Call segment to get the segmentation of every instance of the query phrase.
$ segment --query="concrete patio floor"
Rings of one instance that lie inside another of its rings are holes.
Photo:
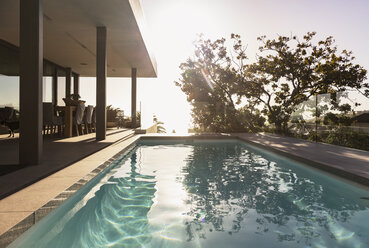
[[[355,149],[339,146],[322,143],[311,142],[305,140],[271,134],[267,133],[250,134],[233,134],[236,136],[251,143],[268,148],[273,151],[315,167],[364,185],[369,186],[369,152],[367,151]]]
[[[55,172],[84,158],[89,155],[94,153],[116,142],[129,136],[133,135],[134,131],[127,129],[114,129],[107,131],[107,138],[103,141],[96,141],[94,133],[68,138],[59,138],[44,136],[44,142],[43,161],[40,165],[26,166],[26,167],[18,165],[18,138],[4,139],[4,138],[0,140],[0,199],[1,199]]]

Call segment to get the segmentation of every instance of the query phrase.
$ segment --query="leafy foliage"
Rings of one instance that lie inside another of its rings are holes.
[[[109,105],[106,107],[107,117],[107,121],[109,122],[113,122],[117,121],[117,118],[121,116],[123,116],[124,112],[124,111],[119,108],[115,108],[111,105]]]
[[[246,48],[243,44],[239,35],[231,34],[232,45],[228,46],[224,38],[213,41],[201,37],[195,44],[195,56],[180,65],[182,72],[180,80],[176,83],[187,96],[187,100],[193,105],[192,114],[195,130],[221,132],[258,131],[264,124],[266,116],[269,123],[274,124],[278,132],[287,132],[290,117],[300,104],[310,99],[317,94],[339,92],[349,89],[354,89],[369,97],[366,71],[362,66],[353,63],[354,59],[352,52],[344,50],[339,53],[332,36],[314,43],[315,32],[308,32],[301,40],[296,36],[280,36],[276,39],[268,39],[264,36],[257,38],[261,44],[256,63],[247,63]],[[336,109],[343,108],[342,111],[349,111],[348,107],[335,105]]]
[[[241,103],[236,94],[237,92],[239,81],[243,76],[245,63],[247,58],[239,36],[237,35],[232,35],[233,46],[231,50],[227,49],[224,38],[213,41],[200,37],[195,46],[195,57],[188,60],[180,65],[182,72],[180,81],[176,83],[187,96],[187,99],[193,107],[192,114],[195,130],[219,132],[258,130],[264,122],[264,118],[260,116],[260,112],[254,108],[236,108]]]
[[[263,107],[263,112],[268,118],[268,122],[275,124],[278,131],[286,131],[289,118],[297,106],[317,94],[338,92],[350,89],[360,90],[369,86],[368,83],[363,83],[366,79],[366,70],[358,64],[353,64],[354,57],[351,52],[344,50],[339,54],[334,39],[330,36],[325,39],[314,43],[315,32],[308,32],[301,41],[295,36],[290,37],[280,36],[276,39],[267,40],[265,36],[257,38],[262,44],[259,49],[261,53],[257,61],[247,67],[248,75],[247,81],[242,88],[241,94],[249,94],[252,100],[262,103]],[[368,96],[369,92],[366,88],[362,93]]]
[[[368,133],[361,131],[354,130],[346,126],[336,126],[332,128],[327,132],[322,133],[318,133],[317,137],[315,137],[316,133],[312,131],[307,139],[313,141],[317,138],[317,141],[330,144],[342,146],[359,149],[361,150],[365,150],[369,151],[369,137]],[[300,138],[305,138],[304,136]]]

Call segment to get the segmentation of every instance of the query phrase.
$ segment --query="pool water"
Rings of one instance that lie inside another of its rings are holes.
[[[369,201],[365,199],[369,194],[366,189],[358,187],[296,162],[267,152],[238,141],[198,141],[192,142],[142,142],[115,163],[112,169],[96,179],[50,214],[14,242],[10,247],[79,247],[213,247],[305,247],[341,247],[360,248],[369,247]]]

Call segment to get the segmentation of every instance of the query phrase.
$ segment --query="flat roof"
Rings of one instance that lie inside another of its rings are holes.
[[[131,68],[137,68],[137,77],[157,77],[157,68],[155,58],[149,46],[149,42],[145,30],[145,22],[140,0],[50,0],[43,0],[44,24],[44,58],[64,67],[71,67],[73,71],[83,76],[96,76],[96,26],[103,26],[107,27],[107,77],[131,77]],[[0,5],[0,38],[14,45],[19,46],[19,0],[1,0]]]

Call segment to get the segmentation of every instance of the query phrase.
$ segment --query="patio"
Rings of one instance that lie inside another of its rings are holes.
[[[131,109],[132,127],[136,129],[137,81],[138,77],[157,77],[156,61],[149,47],[145,32],[145,22],[140,1],[107,1],[102,4],[99,0],[89,1],[62,1],[50,0],[46,1],[32,0],[11,1],[7,0],[0,3],[0,73],[7,82],[19,85],[19,99],[13,100],[11,104],[4,102],[5,106],[19,106],[19,127],[20,137],[17,149],[6,155],[6,159],[0,159],[4,163],[19,164],[23,166],[31,166],[51,161],[51,155],[43,154],[44,150],[43,145],[48,146],[47,140],[42,136],[45,95],[43,84],[47,81],[51,89],[50,96],[46,101],[55,108],[62,103],[60,98],[68,99],[72,99],[80,93],[80,77],[96,77],[96,107],[94,111],[96,115],[96,134],[88,137],[98,144],[107,138],[106,128],[107,124],[106,115],[107,77],[131,77]],[[69,112],[64,121],[66,129],[65,136],[71,136],[72,111]],[[61,84],[64,88],[64,95],[58,90]],[[9,141],[8,146],[14,146],[13,141]],[[53,149],[58,149],[58,145],[52,144]],[[10,166],[6,171],[13,170]],[[17,153],[18,159],[13,157]],[[13,77],[10,81],[7,77]],[[53,122],[52,125],[60,125]]]
[[[235,134],[239,138],[260,147],[266,148],[274,152],[309,165],[336,175],[342,178],[346,178],[352,182],[356,182],[363,185],[369,186],[369,152],[367,151],[333,145],[317,142],[313,142],[295,138],[281,136],[268,133],[259,133],[255,134],[249,133]]]
[[[0,155],[1,159],[0,168],[0,199],[5,197],[31,184],[56,172],[112,144],[126,139],[134,135],[134,130],[128,129],[108,129],[106,140],[100,141],[95,140],[95,133],[69,138],[60,138],[56,136],[44,136],[43,159],[41,163],[37,165],[23,166],[18,164],[18,147],[19,141],[18,137],[14,138],[6,138],[7,135],[0,135]]]

